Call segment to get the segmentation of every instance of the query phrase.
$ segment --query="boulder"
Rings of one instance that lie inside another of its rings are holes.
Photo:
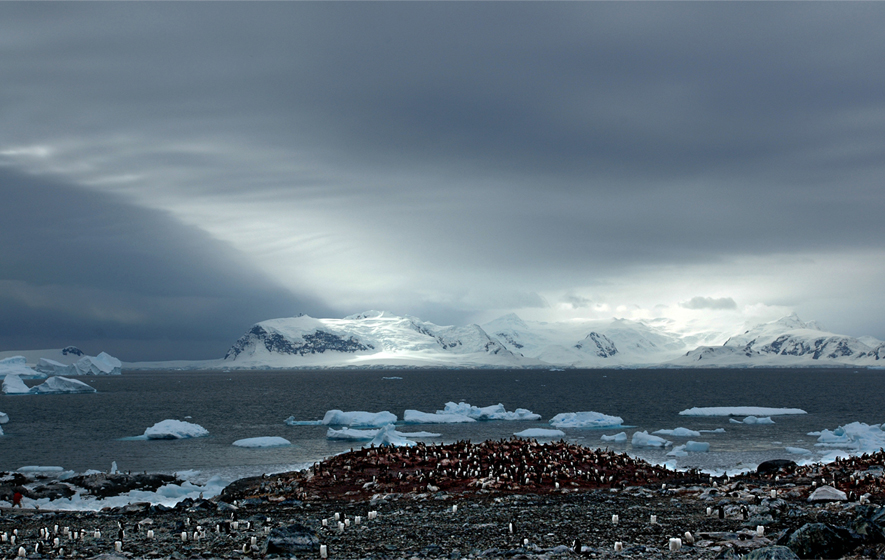
[[[301,524],[294,524],[286,527],[276,528],[271,531],[264,545],[263,555],[276,554],[285,556],[318,555],[320,548],[319,538],[313,530]]]
[[[791,469],[797,465],[794,461],[783,459],[766,460],[757,466],[757,474],[766,474],[775,473],[783,469]]]
[[[839,558],[859,544],[859,538],[847,529],[842,527],[835,527],[822,523],[807,523],[790,535],[786,545],[801,558]]]
[[[785,546],[769,546],[756,549],[743,556],[744,560],[797,560],[800,558],[791,549]]]
[[[812,503],[819,502],[847,501],[847,495],[843,492],[829,485],[825,485],[817,488],[808,498],[808,502]]]

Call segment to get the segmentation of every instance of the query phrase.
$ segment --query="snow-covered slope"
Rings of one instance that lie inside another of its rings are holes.
[[[256,324],[232,346],[225,357],[225,367],[236,367],[403,366],[511,367],[524,365],[527,361],[515,355],[477,325],[463,326],[440,326],[411,317],[397,316],[387,312],[371,311],[341,319],[317,319],[303,315],[297,317],[268,320]]]
[[[701,346],[672,361],[671,365],[682,366],[723,367],[774,366],[885,366],[885,344],[871,337],[856,338],[827,332],[816,322],[802,322],[797,315],[793,314],[776,321],[762,324],[730,338],[721,346]]]

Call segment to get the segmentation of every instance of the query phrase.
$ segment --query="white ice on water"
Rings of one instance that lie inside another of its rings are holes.
[[[732,423],[737,424],[745,424],[749,425],[762,424],[776,424],[770,417],[764,417],[748,416],[742,420],[739,420],[731,418],[728,420]]]
[[[808,414],[804,410],[796,408],[777,408],[746,406],[736,406],[732,407],[695,407],[678,412],[682,416],[768,416],[785,415]]]
[[[4,359],[0,359],[0,376],[15,375],[22,379],[40,379],[47,378],[45,374],[36,371],[27,366],[27,361],[25,357],[21,356],[13,356]]]
[[[720,427],[712,430],[707,430],[703,429],[701,430],[697,430],[701,433],[726,433],[725,429]]]
[[[380,429],[377,435],[372,439],[371,444],[377,447],[385,446],[400,447],[408,447],[417,446],[416,442],[405,438],[395,430],[394,424],[388,424]]]
[[[607,442],[622,443],[626,443],[628,437],[626,432],[621,432],[612,436],[606,435],[602,435],[600,440]]]
[[[515,433],[514,435],[521,438],[552,438],[564,436],[565,432],[554,429],[532,428],[533,429],[528,429]]]
[[[209,432],[204,428],[197,424],[171,419],[167,419],[157,423],[146,429],[143,436],[147,439],[180,439],[209,436]]]
[[[328,425],[354,427],[382,427],[397,421],[397,416],[388,411],[374,413],[363,411],[343,411],[335,409],[326,412],[322,421],[322,425]]]
[[[49,378],[43,383],[31,388],[29,394],[63,394],[86,393],[92,393],[97,392],[96,389],[87,384],[80,381],[59,376],[55,376]]]
[[[476,422],[477,420],[468,416],[460,414],[428,413],[415,410],[409,409],[404,411],[403,421],[410,424],[442,424],[467,423]]]
[[[700,436],[700,432],[692,430],[683,427],[679,427],[674,429],[660,429],[651,433],[663,436],[678,437],[696,437]]]
[[[885,432],[883,432],[882,425],[875,424],[871,425],[859,422],[854,422],[839,427],[834,430],[825,429],[820,431],[816,447],[837,447],[850,450],[853,454],[872,453],[877,451],[881,448],[885,448]]]
[[[72,364],[66,365],[56,361],[44,358],[41,358],[35,368],[39,372],[51,375],[121,375],[122,362],[118,359],[102,351],[98,356],[85,356],[81,358],[76,362]]]
[[[619,427],[623,425],[623,421],[622,417],[612,416],[592,411],[579,412],[561,413],[554,416],[548,423],[558,428],[608,428]]]
[[[356,441],[371,441],[379,434],[380,429],[361,430],[349,428],[343,428],[339,430],[329,428],[327,432],[327,438],[335,440]],[[395,431],[395,435],[404,438],[434,438],[441,437],[441,433],[436,433],[423,431],[415,432],[407,432]]]
[[[467,416],[476,420],[535,421],[540,420],[541,416],[527,409],[519,408],[509,413],[501,403],[484,407],[477,407],[464,402],[455,403],[453,402],[447,402],[443,410],[436,410],[437,414],[450,415],[450,414]]]
[[[0,424],[4,424],[9,422],[9,417],[6,413],[0,412]]]
[[[786,446],[788,447],[783,448],[787,451],[786,452],[791,454],[806,455],[811,455],[812,453],[810,450],[803,448]]]
[[[266,436],[262,437],[255,437],[242,439],[234,441],[231,445],[245,448],[267,448],[288,446],[292,443],[285,438],[273,436]]]
[[[632,435],[631,445],[634,447],[665,447],[670,445],[673,443],[658,436],[651,435],[646,431],[637,431]]]
[[[30,389],[22,380],[19,375],[11,374],[7,374],[4,378],[2,385],[3,394],[14,395],[30,394]]]

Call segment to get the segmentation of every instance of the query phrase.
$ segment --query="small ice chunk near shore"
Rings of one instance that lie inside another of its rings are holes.
[[[396,431],[394,424],[388,424],[380,429],[375,437],[371,442],[371,445],[378,447],[386,446],[399,447],[408,447],[417,446],[416,442],[405,438]]]
[[[621,432],[612,436],[606,435],[601,435],[601,441],[619,443],[625,443],[628,438],[626,432]]]
[[[468,416],[459,414],[455,414],[427,413],[416,410],[409,409],[404,411],[404,422],[412,424],[438,424],[465,423],[476,422],[477,420]]]
[[[517,437],[524,438],[552,438],[566,436],[564,431],[553,429],[534,428],[528,429],[513,434]]]
[[[681,411],[678,415],[689,416],[768,416],[786,415],[807,414],[804,410],[796,408],[777,408],[744,406],[738,406],[734,407],[695,407]]]
[[[361,411],[350,411],[346,412],[334,409],[326,412],[322,421],[322,425],[330,425],[354,427],[382,427],[397,421],[397,416],[388,411],[384,411],[376,413]]]
[[[549,422],[552,425],[557,428],[613,428],[623,426],[623,419],[620,417],[607,415],[592,411],[579,412],[561,413],[554,416]]]
[[[168,419],[157,423],[145,430],[144,435],[147,439],[180,439],[209,436],[209,432],[204,428],[196,424],[172,419]]]
[[[642,431],[640,432],[634,432],[631,442],[632,446],[637,447],[665,447],[670,445],[673,443],[658,436],[651,435],[646,431]]]
[[[265,448],[289,446],[291,442],[282,437],[270,436],[260,437],[247,438],[234,441],[231,445],[245,448]]]
[[[791,454],[806,455],[810,455],[813,453],[809,450],[804,448],[792,447],[787,446],[785,449],[786,452]]]

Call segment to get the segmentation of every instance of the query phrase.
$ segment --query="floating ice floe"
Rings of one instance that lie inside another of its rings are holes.
[[[387,411],[374,413],[363,411],[343,411],[335,409],[326,412],[322,421],[323,425],[345,426],[352,427],[382,427],[397,421],[397,416]]]
[[[9,417],[6,413],[0,412],[0,424],[4,424],[9,422]]]
[[[394,447],[409,447],[418,445],[415,441],[407,439],[397,432],[393,424],[388,424],[380,429],[377,435],[372,439],[371,444],[377,447],[391,446]]]
[[[626,432],[621,432],[612,436],[606,435],[602,435],[600,440],[607,442],[621,443],[625,443],[628,438]]]
[[[854,453],[871,453],[885,447],[885,433],[882,429],[881,425],[854,422],[839,427],[834,430],[822,429],[818,438],[817,447],[837,447],[847,449]]]
[[[623,419],[620,417],[607,415],[592,411],[586,411],[582,412],[560,413],[553,417],[548,423],[558,428],[608,428],[619,427],[623,425]]]
[[[739,420],[731,418],[728,420],[732,423],[737,424],[745,424],[749,425],[762,424],[776,424],[770,417],[764,417],[748,416],[742,420]]]
[[[689,440],[685,445],[685,450],[691,452],[704,453],[709,451],[710,445],[708,442],[701,442],[693,441]]]
[[[634,432],[632,437],[631,444],[634,447],[665,447],[670,445],[673,443],[658,436],[651,435],[646,431],[642,431],[640,432]]]
[[[382,377],[383,380],[400,380],[404,379],[402,377],[394,376],[390,376],[388,377]]]
[[[93,393],[97,392],[95,388],[87,384],[80,381],[59,376],[55,376],[49,378],[43,383],[33,387],[28,391],[32,394],[57,394],[80,393]]]
[[[335,440],[358,441],[371,441],[379,434],[380,429],[361,430],[349,428],[343,428],[339,430],[329,428],[327,432],[327,438]],[[416,439],[441,437],[441,433],[436,433],[423,431],[415,432],[406,432],[396,431],[397,436],[405,438],[418,438]]]
[[[102,351],[98,356],[85,356],[76,362],[68,365],[49,359],[41,358],[35,368],[39,372],[51,375],[121,375],[122,362],[118,359]]]
[[[412,424],[443,424],[476,422],[477,420],[469,417],[465,415],[457,414],[428,413],[410,409],[405,411],[403,416],[404,422]]]
[[[30,394],[30,389],[22,380],[19,375],[11,374],[7,374],[4,378],[2,385],[2,390],[4,394],[15,395],[26,394]]]
[[[284,420],[287,425],[294,426],[318,426],[323,425],[322,420],[296,420],[294,416],[291,416]]]
[[[552,429],[535,428],[531,429],[528,429],[515,433],[515,436],[523,438],[552,438],[564,436],[566,433],[560,430]]]
[[[485,407],[477,407],[464,402],[457,403],[451,402],[447,402],[444,409],[436,411],[439,414],[447,414],[461,415],[478,420],[502,420],[511,421],[526,420],[531,421],[540,420],[541,416],[527,409],[519,408],[509,413],[501,403]]]
[[[0,359],[0,376],[15,375],[22,379],[42,379],[47,377],[46,374],[41,373],[34,370],[27,366],[26,358],[22,356],[14,356],[8,358]]]
[[[291,442],[282,437],[270,436],[260,437],[247,438],[234,441],[231,445],[245,448],[267,448],[289,446]]]
[[[804,410],[796,408],[777,408],[744,406],[738,406],[734,407],[695,407],[681,411],[679,414],[685,416],[768,416],[787,415],[808,414]]]
[[[726,430],[723,428],[715,428],[717,429],[709,430],[697,430],[701,433],[726,433]]]
[[[692,430],[683,427],[679,427],[675,429],[660,429],[651,433],[663,436],[680,437],[696,437],[700,436],[700,432]]]
[[[804,448],[794,447],[788,446],[784,448],[786,452],[791,454],[806,455],[810,455],[813,453],[809,450]]]
[[[168,419],[159,422],[146,429],[143,437],[147,439],[182,439],[209,436],[209,432],[204,428],[196,424],[172,419]]]

